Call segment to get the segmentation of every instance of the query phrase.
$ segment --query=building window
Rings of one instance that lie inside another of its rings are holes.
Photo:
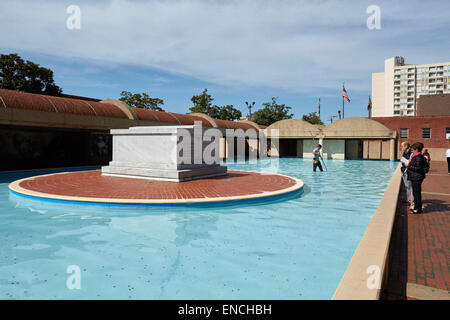
[[[431,128],[422,128],[422,138],[425,139],[430,139],[431,137]]]
[[[450,141],[450,128],[446,128],[446,139],[449,139]]]
[[[408,137],[409,129],[407,128],[400,128],[400,139],[408,139]]]

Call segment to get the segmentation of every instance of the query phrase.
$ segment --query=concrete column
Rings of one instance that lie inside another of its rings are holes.
[[[258,140],[258,146],[259,144],[258,151],[258,157],[261,158],[265,158],[268,156],[267,151],[267,137],[265,136],[260,135],[260,136]]]
[[[319,138],[319,140],[318,144],[322,145],[322,148],[320,152],[323,158],[325,155],[325,158],[329,159],[328,158],[328,154],[329,154],[328,152],[324,154],[323,146],[324,148],[323,138]],[[315,149],[317,145],[315,145],[314,147]]]
[[[234,151],[234,137],[230,136],[231,137],[227,137],[225,142],[226,148],[225,146],[226,158],[229,160],[234,160],[235,156]]]
[[[226,140],[223,136],[219,141],[219,158],[222,159],[226,158]]]
[[[236,158],[239,159],[245,159],[246,140],[244,137],[243,137],[238,137],[235,142],[237,147],[236,148]]]
[[[273,157],[278,157],[280,156],[279,149],[279,140],[277,139],[273,139],[271,140],[270,149],[270,156]]]
[[[396,160],[395,157],[396,159],[395,150],[396,140],[391,138],[390,141],[390,160]]]
[[[303,157],[303,141],[299,139],[297,140],[296,151],[297,149],[296,156],[299,157]]]
[[[249,158],[250,160],[257,159],[258,155],[258,139],[250,139],[250,138],[246,141],[248,141],[249,151]]]

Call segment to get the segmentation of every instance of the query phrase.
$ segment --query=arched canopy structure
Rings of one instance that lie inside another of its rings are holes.
[[[347,118],[335,122],[324,128],[323,132],[326,139],[327,138],[355,138],[380,139],[395,138],[395,131],[392,131],[388,128],[379,122],[367,118],[355,117]]]
[[[373,159],[389,159],[393,160],[395,157],[395,145],[396,133],[377,121],[365,118],[355,117],[340,120],[333,123],[328,126],[318,125],[313,125],[305,121],[292,119],[282,120],[274,123],[264,130],[269,138],[275,138],[274,128],[279,130],[279,146],[273,145],[271,153],[276,155],[285,156],[312,157],[312,151],[319,142],[323,147],[323,153],[324,157],[336,159],[358,159],[362,158]]]
[[[317,126],[311,124],[303,120],[293,119],[287,119],[281,120],[276,122],[269,126],[265,130],[266,134],[270,137],[275,133],[271,131],[275,129],[278,130],[279,136],[281,138],[311,138],[311,135],[316,136],[321,134],[321,129]]]
[[[265,129],[267,135],[270,137],[272,129],[279,129],[279,138],[311,138],[311,133],[314,137],[321,138],[344,138],[353,139],[351,138],[384,139],[395,138],[395,131],[392,131],[379,122],[370,119],[358,117],[353,117],[336,121],[328,126],[318,125],[313,125],[303,120],[289,119],[278,121],[274,123]]]
[[[35,94],[10,90],[0,89],[0,109],[6,112],[0,113],[0,123],[4,124],[49,127],[105,129],[126,128],[131,126],[152,125],[193,125],[196,121],[200,121],[204,127],[210,127],[224,129],[259,129],[258,125],[250,121],[238,122],[214,119],[205,114],[199,113],[183,114],[150,110],[132,107],[119,100],[108,99],[97,102],[91,100],[49,96],[40,94]]]

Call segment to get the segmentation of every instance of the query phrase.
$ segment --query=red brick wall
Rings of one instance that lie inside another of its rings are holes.
[[[446,128],[450,128],[450,116],[432,116],[428,117],[374,117],[372,119],[383,124],[391,130],[396,130],[399,144],[404,141],[409,141],[410,143],[419,142],[423,142],[426,148],[450,148],[450,140],[445,139]],[[422,139],[422,128],[431,128],[431,139]],[[400,128],[409,128],[408,139],[400,139]]]

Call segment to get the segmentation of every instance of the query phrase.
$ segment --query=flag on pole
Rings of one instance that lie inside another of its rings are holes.
[[[320,97],[319,99],[318,110],[319,118],[320,120]]]
[[[343,90],[342,95],[343,99],[347,101],[348,102],[350,102],[350,100],[348,96],[347,92],[344,86],[343,85]]]
[[[372,107],[371,97],[369,95],[369,103],[367,108],[368,108],[369,111]]]

